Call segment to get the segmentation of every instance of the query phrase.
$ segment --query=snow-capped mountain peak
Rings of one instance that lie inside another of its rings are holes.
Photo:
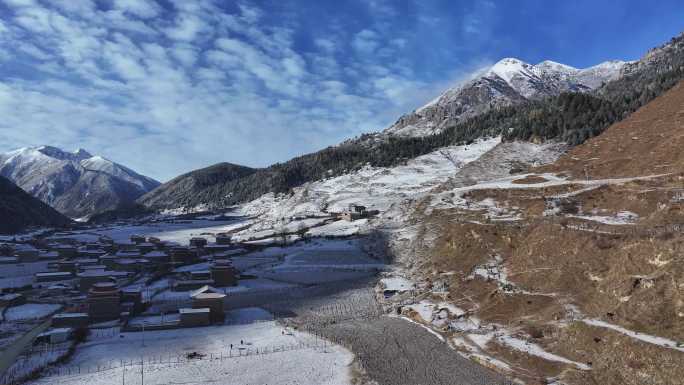
[[[522,75],[527,76],[535,76],[531,69],[533,66],[518,59],[514,58],[504,58],[491,67],[485,76],[489,76],[494,75],[498,76],[510,84],[514,77]]]
[[[81,149],[71,152],[52,146],[27,147],[5,153],[0,155],[0,175],[5,176],[26,191],[70,217],[85,217],[94,213],[114,208],[121,204],[132,202],[140,196],[158,186],[159,182],[139,174],[128,168],[100,156],[94,156],[88,151]]]
[[[550,60],[546,60],[539,63],[534,66],[535,68],[545,70],[557,72],[576,73],[580,69],[564,64],[560,63]]]
[[[438,97],[411,113],[403,116],[394,124],[383,132],[388,135],[411,136],[417,137],[438,133],[448,126],[457,123],[461,120],[484,112],[493,107],[515,104],[529,100],[552,96],[569,91],[580,92],[593,90],[608,81],[613,80],[620,76],[622,69],[626,62],[618,61],[609,61],[584,69],[580,69],[550,60],[543,61],[535,65],[527,63],[519,59],[508,57],[500,60],[486,70],[480,72],[468,81],[447,90]]]
[[[84,159],[93,157],[94,156],[87,151],[81,148],[78,148],[77,150],[73,152],[74,155],[80,158],[82,158]]]

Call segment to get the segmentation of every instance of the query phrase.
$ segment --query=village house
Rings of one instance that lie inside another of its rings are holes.
[[[130,241],[137,245],[142,243],[146,242],[146,238],[143,236],[134,234],[130,236]]]
[[[191,250],[190,248],[181,246],[174,246],[169,252],[171,263],[173,266],[192,263],[197,258],[197,254],[195,250]]]
[[[210,308],[210,318],[211,322],[221,322],[225,319],[224,306],[224,300],[227,295],[220,293],[206,292],[204,293],[196,294],[193,298],[192,307],[195,309],[206,308]]]
[[[51,325],[56,328],[65,327],[79,328],[88,327],[89,317],[87,313],[58,313],[53,316],[51,320]]]
[[[78,248],[78,255],[85,258],[92,259],[96,259],[103,255],[107,254],[107,251],[104,250],[100,248],[95,248],[91,246],[83,246]]]
[[[25,263],[34,262],[38,260],[40,256],[39,250],[32,247],[28,247],[30,248],[25,248],[17,250],[14,253],[20,263]]]
[[[0,307],[8,307],[20,305],[26,303],[26,298],[23,294],[15,293],[10,293],[12,294],[7,294],[0,296]]]
[[[149,260],[151,264],[156,265],[158,269],[160,267],[164,267],[168,264],[170,259],[168,254],[164,251],[160,250],[155,250],[147,253],[143,255],[143,258]]]
[[[127,241],[123,240],[125,241],[118,241],[114,243],[114,246],[117,251],[137,251],[137,244],[131,241]]]
[[[44,260],[53,261],[59,259],[59,253],[55,251],[51,250],[41,250],[39,256],[39,260]]]
[[[78,266],[76,262],[75,261],[65,260],[61,260],[57,262],[57,267],[58,271],[63,272],[77,273],[78,271]]]
[[[202,237],[194,237],[190,239],[189,244],[191,246],[198,248],[202,248],[207,245],[207,239]]]
[[[116,319],[120,318],[121,308],[121,295],[120,291],[115,283],[107,282],[93,284],[88,293],[87,301],[88,309],[88,314],[91,322],[98,322]]]
[[[72,272],[65,272],[59,271],[61,272],[44,272],[35,274],[35,278],[36,282],[48,282],[68,280],[73,278]]]
[[[210,308],[179,308],[180,320],[180,325],[184,327],[192,327],[207,326],[211,324],[210,313]]]
[[[155,244],[147,242],[142,243],[138,244],[138,249],[142,254],[151,252],[157,248],[157,247]]]
[[[67,245],[62,244],[55,246],[51,249],[58,252],[60,258],[67,259],[71,259],[76,257],[77,255],[77,248],[71,245]]]
[[[216,244],[219,245],[230,245],[232,242],[231,236],[228,234],[222,233],[220,233],[216,235]]]
[[[142,258],[121,258],[115,260],[114,263],[113,269],[117,271],[132,272],[140,272],[144,270],[151,265],[150,261],[146,259]]]
[[[207,254],[215,254],[227,251],[232,249],[233,245],[223,244],[212,244],[210,245],[206,245],[204,248]]]
[[[209,270],[200,270],[198,271],[191,271],[190,274],[190,279],[193,280],[210,280],[211,278],[211,274]]]
[[[173,285],[173,291],[186,291],[195,290],[204,286],[207,285],[211,286],[214,285],[214,281],[210,279],[206,280],[182,280],[176,281]]]
[[[216,262],[210,267],[211,277],[215,285],[220,287],[227,286],[234,286],[237,284],[239,275],[238,271],[237,271],[229,260],[214,261]]]
[[[38,335],[34,341],[34,345],[35,344],[45,343],[54,344],[60,343],[68,341],[72,337],[73,333],[73,328],[56,328],[43,332]]]
[[[104,255],[99,258],[99,263],[105,266],[109,269],[113,269],[115,265],[117,259],[116,255],[106,254],[108,255]]]
[[[109,282],[116,283],[116,279],[124,278],[130,275],[126,272],[110,271],[102,270],[87,270],[76,275],[79,279],[79,289],[83,292],[87,292],[94,284],[98,283],[102,283]]]

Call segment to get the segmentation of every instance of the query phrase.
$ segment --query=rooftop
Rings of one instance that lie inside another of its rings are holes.
[[[210,308],[183,308],[179,309],[179,314],[191,314],[206,313],[210,313]]]

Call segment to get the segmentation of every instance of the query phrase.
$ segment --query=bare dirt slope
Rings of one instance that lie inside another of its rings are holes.
[[[466,184],[457,176],[417,205],[413,220],[419,236],[396,252],[418,289],[399,297],[394,306],[407,315],[441,332],[462,353],[528,384],[676,385],[684,378],[684,222],[684,158],[682,133],[684,117],[684,84],[680,84],[601,135],[573,149],[553,164],[532,169],[531,174],[507,175],[488,180],[474,178]]]
[[[613,125],[600,135],[571,150],[552,165],[543,169],[549,171],[568,171],[577,177],[603,178],[680,172],[684,171],[684,98],[684,83],[680,83],[672,89],[618,123]]]

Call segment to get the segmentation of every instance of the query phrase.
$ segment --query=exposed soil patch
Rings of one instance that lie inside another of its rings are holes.
[[[537,175],[529,175],[524,178],[514,180],[512,183],[517,184],[536,184],[546,182],[549,180]]]

